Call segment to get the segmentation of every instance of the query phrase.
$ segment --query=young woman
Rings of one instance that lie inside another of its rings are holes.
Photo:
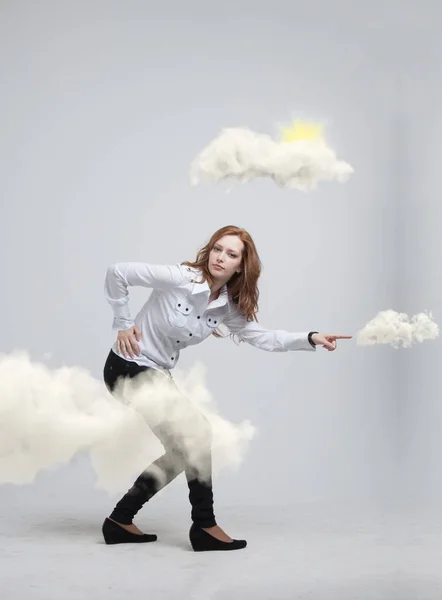
[[[218,327],[223,323],[232,334],[258,348],[271,352],[300,351],[315,351],[317,344],[330,351],[336,350],[337,339],[348,339],[353,336],[323,334],[313,331],[302,333],[291,333],[281,330],[268,330],[257,323],[258,299],[259,294],[257,285],[261,270],[261,263],[254,243],[247,231],[235,226],[226,226],[215,232],[209,241],[198,253],[195,261],[174,265],[154,265],[142,263],[119,263],[108,268],[105,284],[105,295],[114,312],[114,328],[118,330],[117,339],[108,356],[104,369],[104,380],[111,393],[116,393],[116,385],[123,378],[140,378],[161,372],[170,378],[170,370],[177,365],[181,349],[201,342],[212,334],[219,337]],[[185,397],[180,402],[180,412],[185,415],[186,423],[193,422],[201,459],[197,467],[190,461],[186,445],[182,440],[157,424],[150,426],[165,448],[165,453],[141,474],[104,522],[102,530],[106,543],[149,542],[158,539],[152,534],[143,534],[133,523],[133,518],[145,503],[184,470],[188,482],[192,524],[188,535],[194,551],[211,550],[232,550],[246,547],[246,541],[232,539],[217,525],[213,508],[213,493],[211,479],[211,432],[207,420]],[[128,286],[145,286],[154,290],[133,321],[128,310]]]

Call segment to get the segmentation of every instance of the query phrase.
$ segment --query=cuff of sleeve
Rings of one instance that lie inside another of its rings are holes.
[[[114,317],[113,326],[112,328],[116,330],[125,330],[129,329],[135,325],[135,321],[128,319]]]
[[[294,334],[292,338],[287,345],[287,350],[291,350],[295,351],[298,350],[311,351],[316,352],[316,346],[310,342],[309,337],[310,333],[308,332],[302,333]]]
[[[308,335],[308,341],[312,347],[316,349],[316,345],[312,340],[312,335],[313,335],[320,332],[317,331],[310,331]]]

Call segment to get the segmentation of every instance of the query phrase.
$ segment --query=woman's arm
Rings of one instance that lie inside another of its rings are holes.
[[[112,308],[114,316],[114,329],[128,329],[134,325],[128,306],[129,297],[128,286],[140,286],[161,289],[170,289],[178,287],[189,282],[187,269],[180,265],[157,265],[138,262],[123,262],[112,265],[107,269],[105,281],[105,297]]]
[[[302,351],[316,351],[315,345],[309,341],[309,334],[312,332],[298,333],[291,333],[284,330],[270,330],[263,327],[255,322],[248,321],[236,311],[232,314],[228,315],[223,322],[233,334],[237,335],[244,341],[259,349],[271,352]]]

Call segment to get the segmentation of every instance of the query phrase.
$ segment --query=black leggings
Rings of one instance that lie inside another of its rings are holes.
[[[201,527],[207,528],[216,525],[213,507],[213,496],[211,476],[211,430],[210,425],[204,415],[193,406],[184,396],[180,402],[180,411],[185,410],[186,418],[195,422],[198,433],[199,454],[202,458],[201,476],[196,468],[187,460],[185,446],[179,442],[176,435],[170,436],[160,425],[153,426],[148,423],[153,431],[165,448],[165,453],[142,472],[133,485],[117,504],[109,517],[122,524],[131,524],[135,515],[149,499],[184,471],[188,482],[189,492],[189,499],[192,507],[191,514],[191,520]],[[109,391],[113,393],[120,378],[133,378],[142,373],[154,370],[123,359],[117,355],[111,350],[107,358],[104,368],[104,381]]]

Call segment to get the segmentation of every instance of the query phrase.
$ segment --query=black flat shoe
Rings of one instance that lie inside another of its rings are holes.
[[[108,518],[106,518],[102,526],[102,531],[104,539],[107,544],[132,543],[143,543],[152,542],[157,540],[157,535],[153,534],[135,534],[128,531],[113,521]]]
[[[190,542],[194,551],[219,551],[235,550],[245,548],[247,544],[246,540],[234,540],[231,542],[224,542],[217,539],[203,529],[192,523],[189,533]]]

